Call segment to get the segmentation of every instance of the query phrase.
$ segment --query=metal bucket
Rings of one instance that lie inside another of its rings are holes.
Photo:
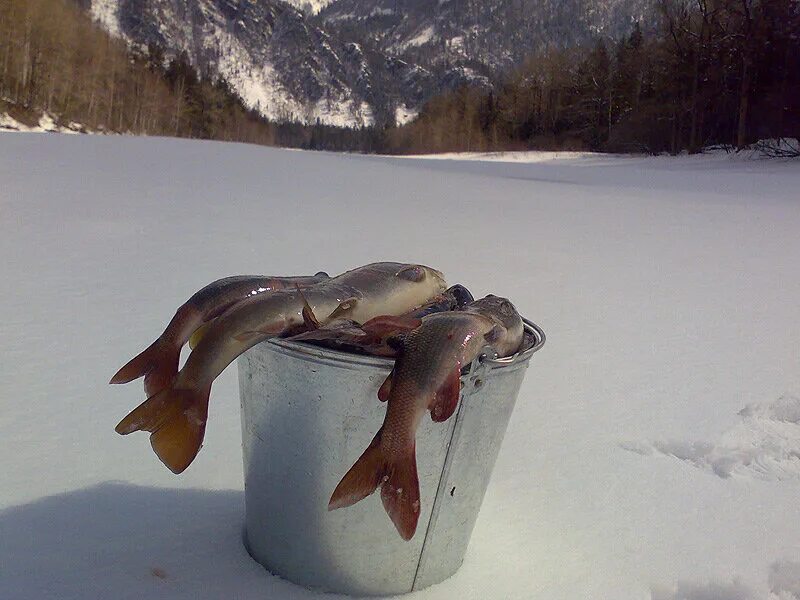
[[[421,497],[421,511],[416,536],[409,542],[402,540],[384,511],[378,493],[353,506],[328,513],[327,506],[332,491],[373,438],[383,421],[386,405],[377,401],[377,391],[394,364],[391,360],[340,352],[305,344],[274,340],[258,344],[238,360],[241,405],[246,501],[245,543],[251,556],[271,572],[300,585],[353,595],[385,595],[411,592],[445,580],[459,569],[526,369],[533,353],[543,345],[546,336],[537,325],[524,321],[533,344],[513,357],[498,359],[482,354],[462,376],[461,398],[456,414],[443,424],[424,418],[417,434],[417,458]]]

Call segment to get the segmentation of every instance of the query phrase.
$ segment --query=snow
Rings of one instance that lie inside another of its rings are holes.
[[[15,119],[6,113],[0,113],[0,132],[35,132],[39,133],[46,132],[55,132],[72,134],[85,132],[83,126],[77,123],[71,122],[66,126],[58,125],[52,116],[45,112],[40,117],[37,125],[33,126],[29,126]]]
[[[413,37],[396,46],[401,50],[405,50],[409,47],[417,46],[421,46],[429,42],[433,39],[435,34],[434,28],[432,25],[422,29]]]
[[[111,35],[118,38],[124,37],[120,26],[119,15],[119,0],[91,0],[90,7],[91,5],[90,13],[93,21],[98,22]]]
[[[395,112],[395,121],[398,126],[403,125],[413,120],[418,115],[418,111],[414,109],[410,108],[405,104],[403,104],[396,107]]]
[[[800,480],[797,469],[800,412],[799,323],[800,163],[711,156],[669,158],[576,155],[527,161],[402,159],[300,152],[233,144],[152,138],[0,134],[0,275],[6,284],[0,298],[0,465],[0,587],[4,599],[136,598],[322,598],[269,574],[249,558],[240,542],[243,511],[239,408],[235,369],[227,370],[214,385],[206,444],[195,463],[177,478],[154,458],[145,435],[117,436],[112,427],[143,398],[140,383],[108,387],[109,376],[160,332],[177,306],[203,284],[227,274],[336,272],[368,261],[387,259],[430,263],[477,294],[504,294],[549,334],[545,348],[531,361],[463,567],[452,579],[412,596],[424,600],[451,598],[670,600],[797,600],[800,596]]]
[[[300,10],[308,14],[316,14],[335,0],[287,0],[287,3]]]

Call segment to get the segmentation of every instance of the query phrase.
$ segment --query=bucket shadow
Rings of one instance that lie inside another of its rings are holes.
[[[176,599],[259,598],[321,598],[320,594],[302,588],[271,575],[249,557],[242,543],[244,497],[241,491],[163,489],[115,483],[105,483],[78,491],[47,497],[0,512],[0,596],[7,600],[25,599],[164,598]]]

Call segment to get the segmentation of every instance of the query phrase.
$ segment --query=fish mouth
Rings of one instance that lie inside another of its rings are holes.
[[[447,284],[443,273],[437,269],[429,268],[431,272],[443,289],[447,288]]]

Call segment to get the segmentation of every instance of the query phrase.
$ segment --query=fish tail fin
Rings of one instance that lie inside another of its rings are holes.
[[[158,339],[147,348],[118,370],[108,383],[115,384],[127,383],[143,376],[145,377],[145,390],[150,396],[170,385],[177,372],[180,350],[173,345],[160,339]]]
[[[210,386],[200,389],[168,388],[152,396],[126,416],[115,428],[117,432],[123,435],[142,430],[151,432],[150,441],[154,451],[161,461],[172,471],[177,474],[185,470],[194,459],[199,451],[203,441],[207,418]]]
[[[415,448],[413,444],[403,455],[389,464],[387,470],[388,478],[383,484],[381,490],[381,497],[384,508],[392,521],[401,537],[405,540],[410,540],[414,535],[416,530],[420,512],[420,495]]]
[[[328,511],[353,505],[373,493],[382,482],[386,469],[386,462],[380,447],[381,429],[364,452],[345,475],[335,489],[329,501]]]
[[[385,510],[403,539],[410,540],[415,533],[420,511],[420,495],[415,453],[415,449],[413,445],[398,459],[389,459],[383,454],[380,444],[381,432],[380,430],[368,447],[343,478],[334,491],[329,502],[328,510],[333,510],[353,505],[373,493],[377,488],[381,486],[381,496]]]

